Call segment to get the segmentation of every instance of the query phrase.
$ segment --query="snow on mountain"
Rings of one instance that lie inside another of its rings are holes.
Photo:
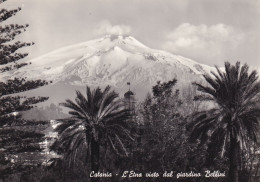
[[[134,38],[130,36],[107,35],[107,36],[94,40],[62,48],[27,62],[31,62],[31,64],[11,73],[11,75],[4,75],[5,78],[16,77],[25,77],[35,79],[42,79],[50,81],[53,81],[53,84],[64,83],[76,86],[86,86],[84,85],[94,86],[101,85],[99,86],[110,85],[120,90],[124,90],[127,82],[131,81],[131,86],[138,90],[148,90],[158,81],[166,81],[177,78],[179,84],[187,84],[200,79],[202,74],[207,73],[216,69],[206,65],[200,64],[190,59],[163,51],[152,49],[144,45]]]

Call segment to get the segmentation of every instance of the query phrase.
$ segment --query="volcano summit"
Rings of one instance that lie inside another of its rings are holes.
[[[145,95],[157,81],[169,81],[176,77],[179,86],[190,84],[191,82],[201,80],[201,75],[215,69],[206,65],[200,64],[190,59],[163,51],[152,49],[144,45],[134,38],[130,36],[107,35],[101,38],[62,48],[27,62],[33,63],[7,75],[4,75],[4,78],[17,77],[25,77],[35,79],[43,79],[54,83],[50,86],[65,85],[70,87],[95,86],[101,86],[110,85],[120,92],[125,91],[127,82],[131,82],[131,85],[137,93],[137,97],[141,97]],[[56,87],[55,91],[59,92]]]

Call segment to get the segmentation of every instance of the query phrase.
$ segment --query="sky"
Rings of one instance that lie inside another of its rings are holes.
[[[28,60],[42,55],[62,47],[102,37],[107,34],[130,35],[134,37],[147,46],[151,48],[163,50],[192,59],[198,62],[213,66],[213,65],[222,66],[226,60],[234,64],[237,61],[248,64],[254,68],[260,68],[260,0],[43,0],[9,0],[0,4],[0,8],[13,9],[21,6],[22,10],[17,15],[4,22],[6,24],[16,23],[21,24],[29,24],[29,28],[16,39],[28,42],[35,42],[34,46],[25,49],[29,54]]]

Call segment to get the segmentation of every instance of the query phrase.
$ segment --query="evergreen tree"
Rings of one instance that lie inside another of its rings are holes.
[[[40,150],[39,142],[42,141],[44,135],[38,132],[35,132],[35,123],[31,121],[22,120],[20,112],[31,109],[33,105],[48,99],[47,97],[30,97],[20,96],[18,93],[34,89],[46,85],[47,81],[37,80],[28,80],[25,78],[13,78],[15,79],[1,80],[0,85],[0,176],[2,177],[11,173],[20,172],[25,168],[24,161],[17,162],[16,158],[20,158],[20,154],[27,152],[32,152]],[[6,20],[12,17],[22,9],[20,8],[11,10],[3,9],[0,10],[0,24],[1,22],[0,31],[0,74],[11,72],[9,71],[16,70],[28,64],[20,61],[28,55],[27,53],[19,53],[18,50],[24,47],[33,45],[35,43],[28,43],[17,41],[15,41],[16,36],[25,31],[28,25],[23,25],[13,24],[2,26]],[[0,1],[1,5],[4,1]]]

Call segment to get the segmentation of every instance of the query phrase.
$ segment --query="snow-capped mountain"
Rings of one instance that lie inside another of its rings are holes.
[[[146,92],[158,81],[167,81],[177,77],[179,85],[187,84],[200,79],[202,74],[211,72],[214,68],[206,65],[200,64],[190,59],[163,51],[151,49],[130,36],[107,35],[107,36],[94,40],[70,46],[63,48],[29,61],[31,64],[20,69],[12,73],[12,75],[5,75],[5,77],[25,77],[35,79],[42,79],[52,81],[54,85],[62,83],[72,86],[72,87],[89,85],[90,86],[98,86],[110,85],[122,92],[126,87],[126,83],[130,81],[133,89],[137,91],[142,90]]]

